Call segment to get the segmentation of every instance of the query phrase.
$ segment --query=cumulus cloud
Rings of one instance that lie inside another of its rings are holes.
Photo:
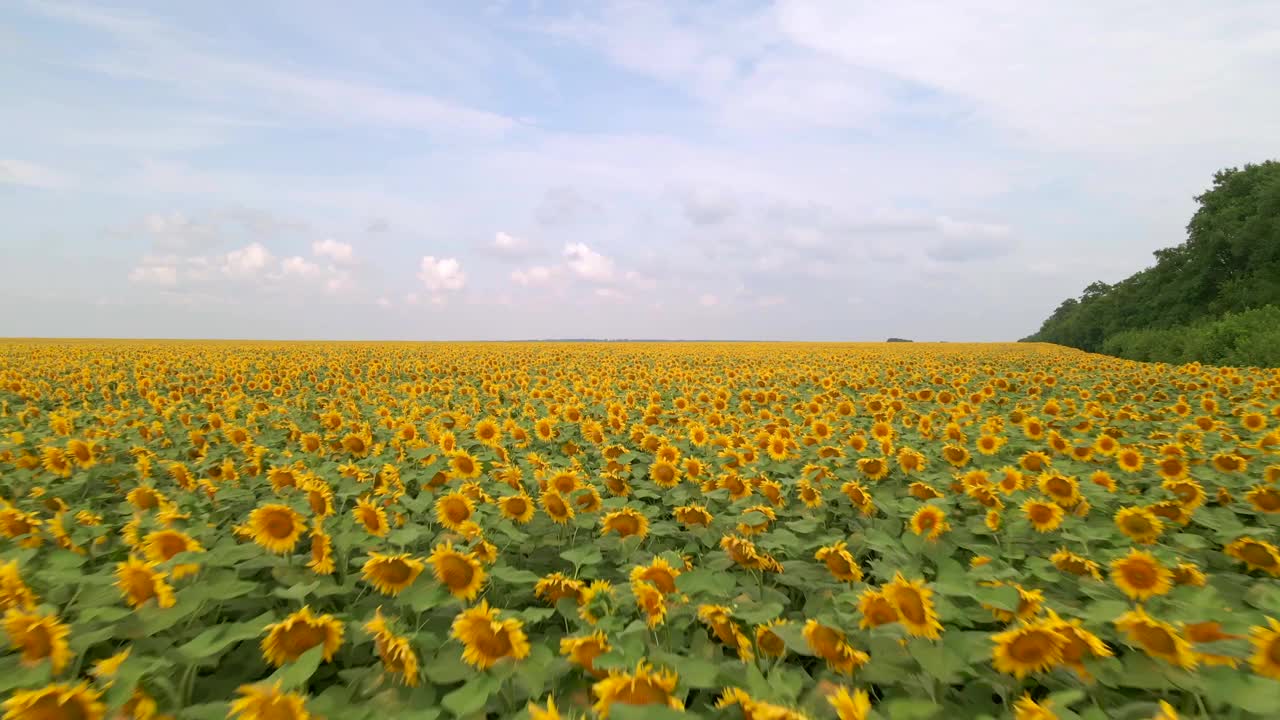
[[[688,221],[696,225],[706,226],[718,224],[730,218],[737,211],[736,203],[727,194],[703,188],[690,190],[684,193],[681,199],[681,204],[684,215]]]
[[[257,242],[230,252],[225,256],[224,272],[230,275],[240,277],[252,277],[264,270],[272,260],[272,255],[266,247]]]
[[[583,243],[566,243],[563,253],[567,261],[567,265],[572,272],[580,277],[597,282],[606,282],[612,279],[614,275],[614,264],[611,259],[593,250]]]
[[[489,242],[485,245],[485,249],[495,254],[511,258],[523,257],[530,254],[532,250],[531,245],[527,239],[502,231],[497,231]]]
[[[312,245],[312,251],[315,256],[327,258],[337,263],[350,263],[354,258],[354,250],[351,245],[329,238],[321,241],[314,242]]]
[[[65,187],[71,184],[70,179],[65,175],[51,168],[38,164],[11,159],[0,159],[0,185],[15,185],[41,189],[55,189]]]
[[[467,278],[458,260],[454,258],[437,258],[433,256],[425,256],[421,259],[418,277],[426,288],[434,292],[460,290],[465,286]]]
[[[319,275],[322,271],[320,266],[300,256],[292,256],[282,261],[281,268],[282,273],[287,276],[292,275],[306,277],[313,277]]]
[[[548,266],[535,265],[525,269],[519,269],[511,272],[510,275],[512,282],[525,287],[546,285],[554,279],[557,273],[556,269]]]
[[[129,275],[130,282],[143,285],[152,285],[169,287],[176,286],[178,281],[178,273],[176,267],[165,265],[157,265],[151,266],[143,265],[133,269]]]

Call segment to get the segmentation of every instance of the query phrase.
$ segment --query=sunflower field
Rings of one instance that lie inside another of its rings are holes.
[[[467,344],[36,341],[0,341],[0,694],[4,720],[478,718],[949,718],[1267,718],[1280,712],[1280,370],[1142,364],[1041,344]]]

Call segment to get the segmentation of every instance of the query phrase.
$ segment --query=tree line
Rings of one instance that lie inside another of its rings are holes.
[[[1179,245],[1155,251],[1155,264],[1117,283],[1094,282],[1087,286],[1079,298],[1066,298],[1036,332],[1023,341],[1049,342],[1139,360],[1178,363],[1197,361],[1205,363],[1271,367],[1280,366],[1280,162],[1270,161],[1215,172],[1212,188],[1195,198],[1198,207],[1187,226],[1187,239]]]

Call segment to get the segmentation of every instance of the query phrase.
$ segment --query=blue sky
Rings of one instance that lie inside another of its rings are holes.
[[[1009,340],[1031,333],[1059,301],[1095,279],[1115,281],[1150,263],[1152,250],[1181,242],[1194,202],[1218,168],[1273,158],[1280,131],[1280,94],[1268,90],[1280,73],[1280,6],[1273,2],[880,3],[833,0],[758,2],[445,2],[77,3],[20,1],[0,5],[0,217],[2,335],[379,339],[489,339],[582,336],[816,340]]]

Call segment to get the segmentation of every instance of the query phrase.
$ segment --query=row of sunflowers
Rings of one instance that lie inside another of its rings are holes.
[[[1280,710],[1280,370],[1138,364],[1042,344],[432,344],[7,341],[0,343],[0,598],[6,654],[0,657],[3,720],[407,718],[889,718],[1265,718]]]

